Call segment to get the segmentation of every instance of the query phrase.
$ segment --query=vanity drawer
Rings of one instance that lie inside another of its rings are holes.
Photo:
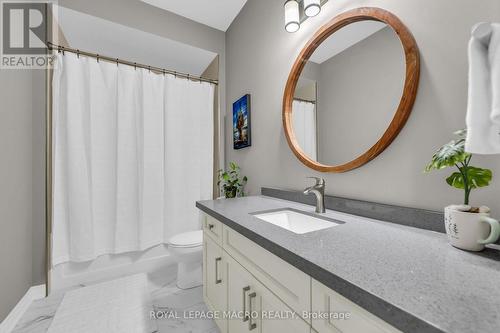
[[[316,280],[312,279],[312,314],[326,314],[331,313],[331,318],[312,319],[312,327],[319,333],[356,333],[360,332],[381,333],[402,333],[384,321],[365,310]],[[340,319],[334,316],[342,313],[350,315],[347,319]]]
[[[222,246],[222,228],[223,224],[217,220],[211,217],[212,216],[205,215],[205,217],[203,220],[203,230],[205,231],[205,235],[207,235],[214,241],[219,245]]]
[[[225,251],[235,259],[263,284],[299,315],[301,316],[304,311],[309,312],[311,307],[311,296],[310,292],[311,280],[309,276],[263,248],[256,244],[252,241],[224,225],[223,228],[223,247]],[[306,322],[311,321],[305,317]]]

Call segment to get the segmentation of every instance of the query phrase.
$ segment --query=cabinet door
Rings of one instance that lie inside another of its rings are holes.
[[[203,290],[205,302],[211,310],[223,313],[227,308],[227,265],[223,251],[214,241],[205,235],[204,234],[203,261],[203,277],[204,285]],[[221,316],[219,320],[215,320],[222,332],[225,332],[225,322]]]
[[[228,332],[233,333],[241,333],[245,332],[260,333],[275,333],[279,332],[294,333],[310,333],[310,326],[296,314],[275,295],[261,283],[242,266],[228,255],[228,312],[243,314],[233,319],[227,320]],[[248,316],[244,315],[248,312]]]
[[[258,318],[249,318],[250,307],[253,307],[252,311],[258,311],[258,306],[260,306],[260,298],[255,291],[257,282],[249,272],[245,270],[242,266],[233,259],[228,256],[228,313],[231,317],[227,322],[228,332],[233,333],[240,333],[252,331],[254,333],[261,332],[260,327],[260,322],[258,322]]]

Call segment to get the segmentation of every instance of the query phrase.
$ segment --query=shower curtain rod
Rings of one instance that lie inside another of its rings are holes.
[[[170,74],[176,76],[185,78],[196,81],[212,83],[213,84],[218,85],[218,80],[214,80],[202,77],[166,69],[142,64],[121,59],[105,56],[95,53],[93,53],[63,46],[54,44],[50,42],[46,42],[49,46],[48,49],[64,53],[64,52],[68,52],[89,57],[96,58],[98,62],[100,59],[118,64],[122,64],[136,68],[141,68],[156,72],[160,74]]]
[[[314,104],[316,104],[316,101],[304,99],[294,97],[293,100],[300,101],[300,102],[304,102]]]

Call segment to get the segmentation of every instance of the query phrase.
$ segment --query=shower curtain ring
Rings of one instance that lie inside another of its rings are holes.
[[[99,54],[96,54],[96,59],[99,64],[99,59],[100,61],[99,56],[100,58]]]
[[[117,57],[116,60],[116,64],[118,68],[119,63],[119,59]]]
[[[148,71],[150,74],[151,70],[151,66],[148,66]]]
[[[61,53],[61,46],[58,46],[58,53]]]
[[[135,71],[137,68],[137,64],[138,63],[134,62],[134,67]]]
[[[174,71],[174,77],[177,78],[177,73],[178,72]]]
[[[77,58],[81,57],[80,56],[80,52],[77,48]]]
[[[165,69],[162,69],[163,75],[164,77],[165,75]]]

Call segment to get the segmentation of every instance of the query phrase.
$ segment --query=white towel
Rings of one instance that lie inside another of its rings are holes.
[[[492,46],[497,45],[500,37],[498,33],[493,33],[494,29],[498,31],[498,25],[485,23],[480,23],[473,28],[472,35],[469,45],[469,85],[467,115],[466,119],[467,127],[467,135],[465,149],[467,152],[480,154],[496,154],[500,153],[500,122],[496,122],[493,110],[493,102],[497,103],[500,99],[500,90],[493,91],[494,87],[500,87],[500,64],[493,58],[498,57],[498,52]],[[496,83],[492,85],[493,77],[495,77]]]
[[[492,31],[490,40],[489,49],[489,61],[491,68],[492,110],[491,119],[496,125],[500,125],[500,24],[491,24]]]

